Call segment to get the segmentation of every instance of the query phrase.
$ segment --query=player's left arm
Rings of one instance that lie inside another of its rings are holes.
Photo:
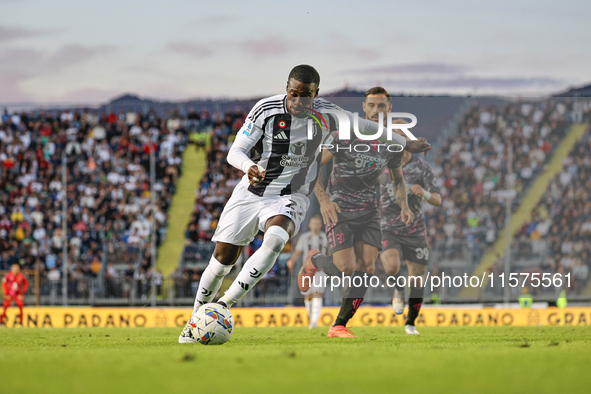
[[[416,184],[411,187],[411,192],[426,201],[432,205],[437,207],[441,206],[442,202],[442,197],[440,191],[435,182],[435,177],[431,167],[425,163],[425,170],[423,178],[423,182],[426,188],[424,188],[420,185]]]
[[[321,162],[321,166],[323,166],[329,162],[334,158],[334,155],[327,149],[323,149],[322,153]]]
[[[21,289],[19,290],[20,294],[20,295],[24,296],[28,288],[29,284],[29,283],[25,275],[23,273],[23,280]]]
[[[411,224],[414,220],[414,215],[410,209],[408,205],[407,190],[406,185],[402,171],[402,166],[400,165],[393,169],[389,167],[390,176],[393,183],[394,191],[394,195],[396,200],[401,208],[401,218],[403,222],[407,225]]]

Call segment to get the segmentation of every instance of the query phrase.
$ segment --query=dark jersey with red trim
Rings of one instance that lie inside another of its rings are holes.
[[[327,193],[330,199],[338,204],[339,208],[346,211],[355,211],[376,208],[376,193],[380,174],[386,169],[395,169],[400,166],[403,154],[403,147],[398,145],[388,145],[376,140],[370,141],[358,139],[353,135],[351,140],[339,140],[337,132],[331,132],[326,141],[327,149],[334,155],[333,167],[328,184]]]
[[[422,198],[411,192],[412,185],[417,184],[426,190],[432,193],[440,193],[440,188],[436,185],[434,175],[431,166],[424,160],[414,155],[409,162],[404,165],[402,169],[407,189],[408,204],[410,209],[414,215],[414,219],[413,223],[407,226],[401,219],[400,214],[401,209],[394,195],[394,189],[390,175],[386,170],[379,176],[380,192],[380,215],[382,232],[387,231],[398,235],[409,236],[424,236],[426,227],[424,215],[422,211]]]

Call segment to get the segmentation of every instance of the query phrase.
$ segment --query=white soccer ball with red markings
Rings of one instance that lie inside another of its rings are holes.
[[[216,303],[209,303],[201,306],[191,317],[189,323],[193,335],[197,342],[206,345],[220,345],[228,341],[232,334],[234,326],[234,320],[232,315],[229,310],[225,308],[221,305]]]

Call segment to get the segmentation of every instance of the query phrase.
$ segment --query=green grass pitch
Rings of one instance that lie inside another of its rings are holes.
[[[591,327],[419,327],[422,336],[406,336],[401,327],[371,327],[355,328],[358,339],[326,339],[327,327],[310,330],[303,328],[237,328],[230,342],[222,346],[205,346],[198,344],[177,344],[179,329],[162,328],[142,329],[134,328],[0,329],[0,391],[6,393],[92,393],[97,392],[120,393],[209,393],[286,392],[303,393],[397,392],[494,393],[534,393],[589,392],[591,360]]]

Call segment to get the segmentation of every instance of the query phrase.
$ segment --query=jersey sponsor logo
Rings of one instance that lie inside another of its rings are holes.
[[[273,136],[273,139],[276,140],[287,140],[290,138],[284,133],[286,132],[282,131],[281,132]]]
[[[292,154],[296,156],[300,156],[304,155],[306,151],[307,143],[305,142],[296,142],[291,145],[289,149]]]
[[[283,155],[280,162],[280,165],[284,167],[294,167],[303,168],[307,167],[307,163],[309,162],[310,158],[305,156],[295,156]]]
[[[379,166],[381,167],[386,165],[388,159],[376,157],[368,155],[358,154],[355,160],[355,164],[356,168],[362,168],[366,167],[372,170]]]

